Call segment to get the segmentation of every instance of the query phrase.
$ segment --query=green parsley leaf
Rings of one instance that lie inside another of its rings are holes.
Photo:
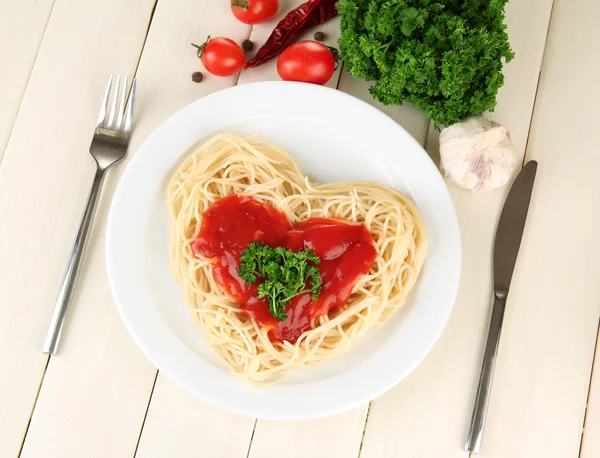
[[[508,0],[447,0],[339,0],[336,5],[341,17],[340,53],[350,74],[375,83],[370,89],[373,98],[387,104],[401,104],[406,100],[432,118],[436,126],[449,126],[469,116],[494,110],[498,90],[504,83],[502,71],[503,63],[510,61],[513,57],[504,22],[504,7]]]
[[[321,292],[322,281],[320,271],[314,264],[320,264],[320,258],[312,251],[308,249],[296,253],[283,247],[272,248],[264,244],[253,242],[243,251],[240,257],[241,262],[238,271],[239,276],[248,284],[253,284],[260,279],[264,280],[257,287],[259,298],[266,297],[269,305],[269,311],[273,316],[282,321],[288,319],[285,309],[293,298],[309,289],[313,300],[317,300]]]

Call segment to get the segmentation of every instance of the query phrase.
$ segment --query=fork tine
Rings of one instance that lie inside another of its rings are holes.
[[[115,130],[121,131],[123,123],[125,109],[126,107],[126,100],[128,83],[128,79],[129,78],[125,77],[123,86],[121,94],[121,98],[118,111],[118,115],[115,127]]]
[[[108,81],[107,87],[106,87],[100,110],[97,121],[97,128],[103,127],[105,118],[108,105],[109,94],[110,94],[113,77],[113,75],[111,74]]]
[[[107,123],[106,128],[110,129],[114,126],[113,125],[115,118],[117,106],[118,95],[120,84],[120,78],[121,80],[120,74],[117,78],[113,97],[112,106]]]
[[[134,113],[135,102],[136,88],[136,79],[134,79],[132,84],[126,116],[125,117],[124,132],[126,135],[130,135],[132,128]]]

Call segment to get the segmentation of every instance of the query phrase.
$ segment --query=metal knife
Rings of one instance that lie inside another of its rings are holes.
[[[476,453],[480,452],[484,426],[498,346],[507,297],[524,229],[537,168],[537,161],[530,161],[523,168],[518,175],[509,192],[501,214],[495,238],[493,267],[494,271],[494,298],[491,321],[472,415],[465,450]]]

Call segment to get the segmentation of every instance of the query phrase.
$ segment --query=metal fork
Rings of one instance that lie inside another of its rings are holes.
[[[128,80],[125,76],[120,98],[119,97],[120,76],[117,77],[112,100],[112,107],[107,117],[113,79],[112,74],[108,82],[103,99],[90,148],[90,153],[96,162],[96,171],[93,183],[60,287],[55,303],[48,331],[45,340],[43,348],[43,353],[56,354],[57,349],[75,287],[77,276],[83,256],[89,231],[98,201],[105,172],[113,165],[125,157],[130,138],[133,123],[136,83],[134,78],[132,85],[128,103],[126,105]]]

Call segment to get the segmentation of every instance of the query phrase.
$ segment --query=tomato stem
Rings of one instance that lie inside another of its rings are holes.
[[[334,47],[328,46],[326,47],[329,49],[333,56],[335,64],[336,64],[335,69],[336,70],[338,69],[340,57],[338,49]]]
[[[231,5],[233,9],[234,8],[239,9],[248,10],[251,8],[250,7],[248,3],[248,0],[234,0]]]
[[[194,44],[196,43],[191,43],[191,45],[197,49],[197,52],[196,53],[198,58],[201,58],[205,48],[211,38],[211,36],[209,35],[204,43],[200,45]]]

